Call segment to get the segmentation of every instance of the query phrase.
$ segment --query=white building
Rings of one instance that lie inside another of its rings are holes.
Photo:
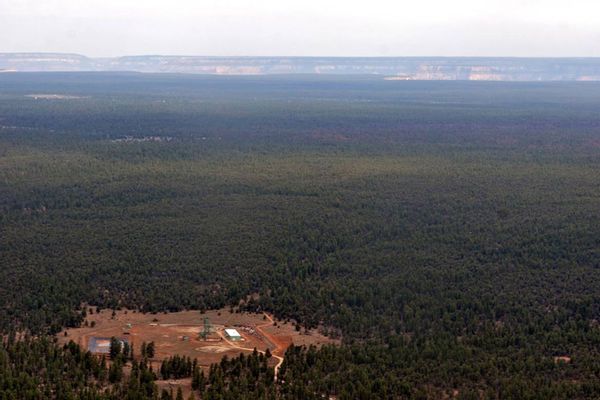
[[[235,329],[231,328],[227,328],[224,330],[226,336],[229,340],[236,341],[242,340],[242,337],[239,332]]]

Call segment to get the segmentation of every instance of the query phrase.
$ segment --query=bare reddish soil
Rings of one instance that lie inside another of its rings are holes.
[[[86,321],[88,326],[69,329],[58,334],[59,343],[65,343],[72,340],[87,349],[90,338],[109,338],[113,336],[125,339],[132,345],[135,355],[139,357],[142,342],[155,342],[155,356],[151,361],[154,369],[158,370],[162,360],[176,354],[198,360],[199,365],[207,368],[210,364],[220,362],[223,356],[236,357],[242,352],[249,353],[256,349],[262,353],[268,348],[273,355],[271,363],[278,370],[286,350],[291,344],[302,345],[319,345],[338,342],[313,331],[307,332],[297,332],[293,323],[276,323],[268,314],[232,313],[228,310],[210,311],[203,314],[197,311],[187,311],[174,313],[152,314],[145,314],[128,310],[117,311],[113,317],[111,310],[104,310],[99,313],[88,314]],[[191,379],[184,379],[176,381],[157,381],[158,386],[162,388],[173,388],[175,392],[180,385],[184,391],[184,396],[189,397]],[[224,328],[235,328],[241,334],[243,341],[231,341],[224,334]],[[205,317],[209,318],[213,330],[207,340],[200,338],[199,333],[203,330]]]

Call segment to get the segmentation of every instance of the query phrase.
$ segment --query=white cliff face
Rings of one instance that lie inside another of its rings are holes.
[[[156,73],[178,73],[235,75],[279,74],[283,73],[350,74],[380,75],[389,80],[463,80],[486,81],[595,81],[600,80],[600,59],[568,59],[480,58],[421,58],[403,57],[395,58],[301,57],[208,57],[182,56],[137,56],[96,59],[74,54],[24,53],[0,53],[0,71],[126,71]]]

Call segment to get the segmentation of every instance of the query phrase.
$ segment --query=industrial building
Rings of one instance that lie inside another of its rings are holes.
[[[240,334],[236,329],[231,328],[227,328],[223,331],[225,331],[226,338],[233,341],[237,341],[242,340],[242,336]]]

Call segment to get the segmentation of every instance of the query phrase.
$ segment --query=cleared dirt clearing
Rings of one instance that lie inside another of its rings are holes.
[[[220,362],[223,356],[236,357],[241,353],[249,354],[256,348],[260,353],[269,349],[273,356],[270,361],[270,365],[275,367],[276,373],[283,360],[284,353],[291,344],[310,345],[336,344],[340,342],[324,336],[315,331],[299,332],[292,323],[275,322],[269,314],[233,313],[227,310],[208,311],[204,313],[197,311],[186,311],[174,313],[145,314],[128,310],[116,311],[113,317],[111,310],[104,310],[99,313],[87,314],[86,323],[82,327],[68,329],[57,335],[60,344],[72,340],[87,349],[91,342],[104,338],[116,337],[126,339],[132,347],[136,358],[141,357],[141,343],[155,342],[155,357],[150,361],[155,371],[160,369],[160,361],[174,355],[188,356],[192,359],[196,358],[200,366],[207,369],[210,364]],[[174,387],[180,386],[189,394],[189,378],[177,381],[157,381],[160,387]],[[230,341],[224,333],[224,328],[234,328],[243,336],[241,341]],[[213,330],[206,341],[199,336],[204,327],[204,318],[208,318]]]

